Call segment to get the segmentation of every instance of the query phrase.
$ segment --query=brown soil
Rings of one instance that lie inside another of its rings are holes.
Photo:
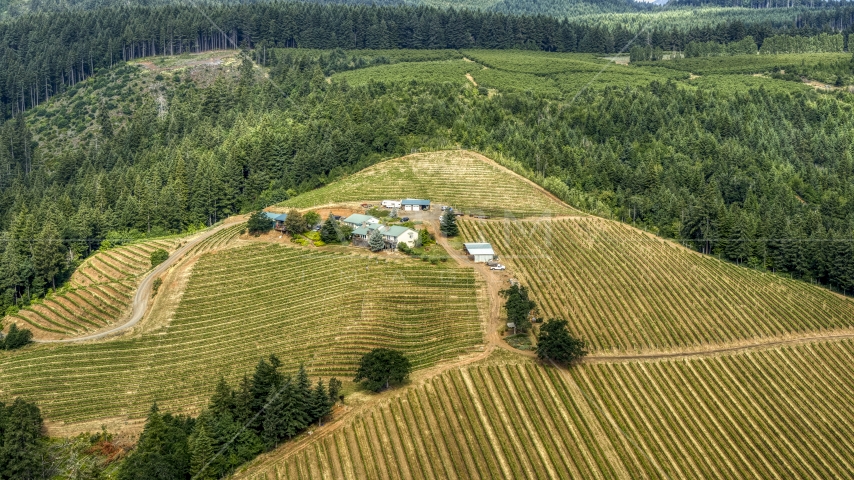
[[[466,73],[465,75],[468,81],[472,83],[475,87],[478,87],[478,85],[470,73]]]

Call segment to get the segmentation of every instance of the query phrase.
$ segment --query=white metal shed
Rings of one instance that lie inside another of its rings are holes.
[[[473,261],[477,263],[483,263],[495,259],[495,253],[490,243],[464,243],[464,248]]]

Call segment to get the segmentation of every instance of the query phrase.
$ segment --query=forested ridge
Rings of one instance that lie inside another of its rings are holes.
[[[577,23],[545,15],[517,16],[502,13],[406,6],[376,7],[273,2],[226,5],[131,7],[112,7],[89,11],[57,12],[25,16],[0,24],[0,44],[6,46],[0,53],[0,107],[5,118],[35,106],[102,70],[125,60],[152,55],[169,55],[243,46],[250,48],[293,47],[329,49],[378,48],[420,49],[469,48],[509,49],[518,48],[564,52],[612,53],[622,50],[634,38],[639,27],[619,24]],[[846,5],[834,8],[800,12],[795,21],[750,23],[735,21],[687,29],[671,26],[646,30],[641,42],[667,50],[682,50],[692,41],[736,42],[750,35],[760,46],[767,36],[787,32],[810,36],[826,30],[841,31],[846,37],[852,26],[854,8]]]

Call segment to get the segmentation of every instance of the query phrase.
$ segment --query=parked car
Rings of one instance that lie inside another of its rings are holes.
[[[493,270],[506,270],[506,268],[504,265],[498,264],[500,265],[491,266],[490,269]]]
[[[402,222],[406,222],[409,221],[409,217],[402,217],[401,220]]]

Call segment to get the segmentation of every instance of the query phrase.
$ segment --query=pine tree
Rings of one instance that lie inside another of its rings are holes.
[[[64,264],[64,248],[58,231],[53,222],[49,221],[44,225],[35,242],[33,254],[33,264],[35,272],[46,282],[50,282],[55,290],[55,277],[63,270]]]
[[[342,382],[333,376],[328,383],[328,393],[331,404],[335,404],[339,400],[339,396],[342,386]]]
[[[441,218],[440,231],[447,237],[454,237],[459,234],[458,227],[456,221],[456,216],[453,212],[451,208],[446,209]]]
[[[331,212],[328,218],[327,218],[322,227],[320,232],[322,241],[329,244],[334,243],[338,243],[343,240],[341,237],[337,222]]]
[[[199,419],[194,434],[190,439],[189,443],[191,458],[190,471],[192,478],[200,480],[213,480],[217,478],[210,466],[214,456],[213,441],[205,426],[205,422]]]
[[[381,233],[378,229],[371,231],[368,237],[368,246],[372,252],[379,252],[385,248],[385,242]]]
[[[209,407],[212,413],[216,416],[220,416],[227,413],[232,414],[234,411],[236,405],[235,398],[235,393],[222,376],[215,387],[215,391],[210,400]]]
[[[311,393],[310,408],[311,415],[312,420],[317,420],[318,424],[318,427],[322,426],[323,418],[330,414],[333,403],[332,403],[322,380],[318,379],[318,381]]]

